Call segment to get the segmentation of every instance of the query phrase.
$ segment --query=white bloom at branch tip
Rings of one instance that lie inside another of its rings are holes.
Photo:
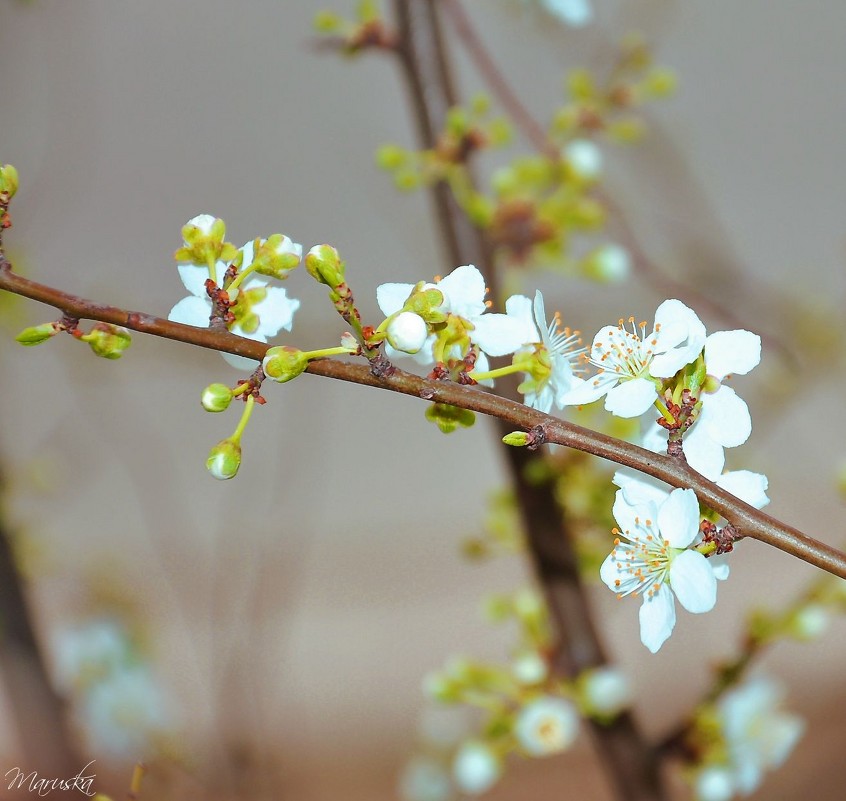
[[[479,741],[471,740],[463,743],[459,748],[455,756],[453,764],[453,777],[458,788],[463,792],[470,795],[479,795],[485,792],[496,784],[502,774],[502,768],[501,761],[489,746]]]
[[[694,788],[697,801],[729,801],[734,795],[734,786],[732,776],[728,769],[716,766],[709,766],[698,773],[695,780]]]
[[[237,319],[229,326],[229,330],[236,335],[265,343],[281,330],[291,330],[295,313],[300,305],[300,301],[289,297],[285,288],[268,285],[268,278],[251,273],[230,296],[230,300],[238,302],[231,308]],[[168,320],[201,328],[208,328],[213,306],[204,285],[209,276],[208,269],[197,264],[178,264],[178,270],[183,284],[190,294],[178,302],[168,314]],[[255,370],[259,362],[244,357],[223,353],[223,358],[234,367],[245,370]],[[253,260],[254,244],[251,240],[240,249],[243,254],[242,271],[250,266]],[[217,276],[223,276],[228,264],[217,262]],[[292,247],[302,248],[292,243]]]
[[[590,23],[593,19],[593,10],[589,0],[541,0],[543,7],[551,14],[566,24],[572,27],[582,27]]]
[[[755,677],[725,694],[716,707],[728,751],[729,767],[732,773],[735,790],[743,794],[750,794],[760,785],[765,771],[778,767],[786,760],[804,731],[804,722],[797,717],[782,710],[783,692],[774,682],[762,677]]]
[[[616,493],[613,513],[620,529],[615,529],[615,546],[600,568],[600,576],[604,583],[621,598],[632,594],[644,596],[639,615],[641,641],[654,654],[672,633],[676,619],[674,597],[691,613],[703,613],[711,610],[716,603],[716,580],[713,569],[703,554],[687,548],[698,538],[700,520],[699,505],[695,493],[689,489],[676,489],[659,505],[653,502],[631,505],[626,500],[622,489]]]
[[[571,746],[579,731],[579,715],[574,705],[566,699],[545,695],[531,701],[522,707],[517,716],[514,729],[515,736],[525,751],[532,756],[540,757],[562,752]]]
[[[596,334],[587,360],[600,371],[592,378],[581,380],[562,400],[567,406],[590,403],[606,395],[605,409],[621,417],[636,417],[648,410],[658,396],[659,379],[671,377],[680,369],[697,358],[705,343],[705,327],[694,312],[678,300],[671,299],[662,303],[657,310],[652,332],[648,335],[645,321],[635,327],[634,318],[629,318],[630,330],[626,329],[622,320],[615,326],[605,326]]]
[[[184,227],[189,227],[198,229],[203,235],[207,236],[211,234],[213,226],[217,219],[212,215],[206,214],[200,214],[188,221]],[[190,244],[187,240],[183,240],[186,246]]]

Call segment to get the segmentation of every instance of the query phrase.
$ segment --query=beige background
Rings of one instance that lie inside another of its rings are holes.
[[[3,412],[0,445],[14,472],[14,514],[30,533],[36,554],[34,596],[44,629],[89,613],[93,597],[120,595],[148,626],[151,658],[177,707],[204,796],[329,800],[391,798],[398,768],[413,746],[422,675],[455,652],[503,658],[510,639],[478,619],[480,595],[519,586],[526,572],[516,560],[469,567],[456,556],[461,536],[478,529],[487,494],[502,481],[499,459],[485,424],[447,439],[424,422],[422,404],[310,377],[269,391],[246,436],[244,465],[236,482],[213,483],[202,468],[207,448],[234,427],[234,417],[203,415],[196,400],[203,385],[236,376],[216,355],[138,336],[120,363],[98,361],[68,340],[25,352],[6,337],[0,347]],[[385,56],[345,62],[310,47],[311,2],[0,0],[0,158],[19,167],[22,183],[7,240],[10,258],[36,279],[86,296],[163,315],[184,294],[171,259],[183,222],[202,211],[223,217],[236,244],[280,229],[307,247],[326,240],[340,248],[365,313],[376,314],[375,286],[383,280],[415,280],[446,272],[423,195],[400,197],[372,164],[377,143],[414,141],[398,72]],[[654,39],[660,60],[678,69],[683,85],[676,98],[655,108],[656,136],[641,148],[611,155],[610,177],[650,253],[664,268],[711,292],[751,328],[791,338],[790,308],[765,305],[772,290],[818,309],[807,327],[817,336],[793,343],[801,361],[789,369],[769,351],[759,372],[734,384],[751,405],[756,426],[749,444],[731,456],[734,464],[770,474],[772,513],[829,542],[842,541],[842,504],[834,490],[834,473],[846,454],[842,414],[842,361],[835,347],[844,291],[846,6],[833,2],[599,2],[597,24],[582,32],[567,31],[500,0],[465,3],[525,101],[540,116],[560,99],[560,77],[571,65],[601,63],[608,43],[636,24]],[[653,658],[637,641],[635,608],[595,591],[608,642],[638,684],[638,715],[649,732],[662,732],[705,684],[709,664],[730,650],[750,603],[779,603],[814,573],[791,558],[750,542],[741,548],[713,615],[681,617],[672,640]],[[792,707],[812,721],[795,758],[756,797],[842,799],[844,625],[838,621],[825,643],[780,646],[764,662],[790,686]],[[636,283],[604,291],[547,274],[538,280],[567,321],[588,331],[623,314],[649,318],[661,297]],[[533,792],[600,799],[606,792],[585,743],[564,758],[516,768],[494,797],[515,800]],[[289,292],[303,300],[291,341],[303,347],[326,347],[344,328],[305,272],[290,281]],[[0,766],[21,760],[13,734],[0,723]],[[241,746],[257,763],[240,778],[226,758]],[[21,326],[50,319],[49,310],[28,303],[20,308]],[[460,56],[462,86],[477,90],[480,79]],[[711,331],[725,324],[703,314]]]

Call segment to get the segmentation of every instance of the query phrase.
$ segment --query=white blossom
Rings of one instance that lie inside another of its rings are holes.
[[[728,766],[732,774],[736,791],[742,794],[749,794],[755,791],[761,783],[765,771],[776,768],[785,761],[803,733],[804,725],[799,718],[782,710],[783,692],[775,683],[763,677],[755,677],[724,695],[716,706],[728,752]]]
[[[521,708],[516,718],[514,730],[516,738],[525,751],[532,756],[546,756],[566,750],[573,742],[578,734],[579,722],[579,715],[574,705],[565,699],[548,695],[544,695],[529,702]]]
[[[582,27],[590,23],[593,19],[593,10],[589,0],[541,0],[543,7],[551,14],[566,24],[575,27]]]
[[[647,324],[643,322],[636,326],[633,318],[629,318],[630,330],[625,328],[622,319],[617,326],[605,326],[596,334],[587,360],[599,370],[595,377],[584,380],[579,379],[577,385],[563,397],[563,404],[572,405],[590,403],[606,395],[605,409],[621,417],[636,417],[648,410],[658,397],[659,379],[671,377],[680,369],[697,358],[705,343],[705,328],[695,313],[678,300],[667,300],[657,308],[652,332],[647,335]]]
[[[654,654],[672,633],[676,620],[674,595],[689,612],[700,613],[711,611],[716,601],[716,580],[712,566],[703,554],[688,548],[698,536],[700,517],[698,501],[692,489],[676,489],[660,504],[651,501],[635,504],[628,503],[623,490],[616,492],[613,514],[619,526],[614,548],[601,566],[600,575],[604,583],[621,597],[632,594],[644,596],[639,616],[642,643]]]
[[[405,801],[448,801],[452,796],[452,784],[448,772],[438,760],[423,755],[415,757],[408,762],[400,776],[399,791],[400,797]]]
[[[412,312],[402,312],[387,325],[387,340],[395,350],[410,354],[416,354],[424,345],[428,337],[428,330],[425,320],[417,314]]]
[[[617,714],[628,706],[631,701],[631,685],[625,674],[617,668],[606,666],[590,670],[580,678],[580,682],[585,706],[591,713],[608,716]]]
[[[563,158],[576,174],[586,180],[595,180],[601,175],[603,164],[602,152],[596,143],[588,139],[575,139],[566,144],[562,151]]]
[[[230,292],[230,300],[237,303],[231,308],[237,317],[228,329],[234,334],[265,343],[282,329],[291,331],[294,314],[300,306],[300,301],[289,297],[285,288],[268,285],[269,281],[266,277],[251,273],[237,289]],[[212,303],[204,286],[209,274],[207,267],[194,264],[179,264],[178,269],[182,282],[190,294],[175,305],[167,316],[169,320],[197,327],[208,328],[212,311]],[[255,369],[258,365],[257,361],[230,354],[222,354],[225,360],[238,369]],[[254,242],[250,241],[242,247],[243,259],[241,271],[253,264]],[[228,266],[222,262],[217,262],[217,276],[222,276]],[[301,246],[292,244],[293,249],[301,251]]]

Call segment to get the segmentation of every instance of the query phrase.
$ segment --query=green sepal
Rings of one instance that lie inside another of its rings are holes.
[[[426,419],[436,424],[444,434],[449,434],[456,430],[459,426],[467,428],[471,427],[475,422],[476,417],[474,412],[451,405],[439,403],[434,403],[425,412]]]

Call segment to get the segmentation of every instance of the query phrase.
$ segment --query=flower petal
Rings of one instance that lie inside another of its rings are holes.
[[[482,350],[491,356],[501,356],[512,353],[525,344],[525,328],[519,321],[505,314],[483,314],[473,320],[474,330],[470,332],[471,341],[478,345]]]
[[[377,302],[382,313],[388,316],[397,312],[401,309],[410,295],[415,285],[406,283],[386,283],[377,286]]]
[[[746,374],[760,363],[761,355],[761,337],[746,330],[716,332],[707,337],[705,344],[705,355],[706,369],[709,374],[721,380],[730,374]]]
[[[659,487],[659,482],[652,478],[628,469],[623,469],[616,471],[611,482],[621,489],[625,501],[631,505],[641,505],[645,503],[653,503],[659,508],[669,497],[669,491],[663,483]]]
[[[628,503],[623,489],[617,491],[612,511],[614,518],[622,532],[631,539],[637,539],[640,535],[639,522],[648,519],[655,520],[657,516],[657,507],[650,501],[633,504]]]
[[[446,307],[448,311],[469,320],[483,314],[485,310],[485,300],[486,290],[485,281],[482,275],[474,265],[465,265],[457,268],[447,275],[436,286],[444,293]]]
[[[168,315],[169,320],[187,325],[203,328],[207,328],[209,324],[212,307],[210,300],[193,296],[189,296],[179,301],[171,310]]]
[[[253,306],[252,311],[259,316],[260,321],[258,333],[264,337],[273,337],[282,329],[290,331],[292,327],[294,314],[300,306],[299,300],[288,297],[286,289],[281,287],[267,287],[265,298]]]
[[[670,567],[670,584],[674,593],[683,607],[692,613],[702,613],[710,611],[716,603],[716,579],[713,570],[704,555],[694,550],[687,550],[675,556]]]
[[[706,339],[706,329],[696,314],[679,300],[671,299],[661,304],[656,312],[655,319],[655,327],[660,329],[657,334],[658,342],[655,349],[666,351],[655,356],[650,365],[650,374],[656,377],[671,377],[680,369],[697,358],[703,347]]]
[[[204,299],[208,297],[205,287],[205,281],[210,278],[208,267],[189,263],[180,263],[176,266],[183,284],[190,294],[198,298]],[[223,273],[221,269],[222,262],[219,262],[217,271],[218,277],[218,281],[222,279]]]
[[[746,470],[727,472],[716,479],[717,484],[745,502],[757,508],[762,508],[768,504],[770,500],[766,493],[768,486],[768,480],[765,475]]]
[[[605,404],[606,410],[618,416],[627,418],[636,417],[644,413],[653,403],[657,397],[656,385],[648,379],[642,378],[635,378],[623,382],[608,391]]]
[[[239,371],[248,372],[252,373],[260,364],[260,362],[241,356],[233,354],[221,352],[221,355],[226,362]]]
[[[703,393],[700,420],[698,424],[707,429],[707,434],[716,442],[725,447],[735,447],[744,443],[750,435],[752,426],[751,419],[747,405],[730,387],[723,385],[714,393]]]
[[[645,597],[639,612],[640,632],[642,642],[652,653],[656,653],[672,633],[676,621],[675,607],[671,590],[666,584],[662,584],[653,595]]]
[[[691,489],[674,489],[658,511],[658,524],[659,530],[664,539],[674,548],[685,548],[695,539],[699,529],[700,515],[699,505],[695,492]]]
[[[722,473],[725,462],[725,457],[723,446],[711,438],[709,429],[701,425],[694,425],[685,436],[683,442],[684,453],[689,465],[708,479],[715,481]]]
[[[523,295],[513,295],[507,299],[505,306],[507,315],[517,321],[523,330],[523,337],[522,344],[527,344],[536,343],[541,341],[541,336],[535,323],[535,318],[533,315],[533,305],[531,300],[527,297]],[[536,302],[534,308],[537,309]]]

